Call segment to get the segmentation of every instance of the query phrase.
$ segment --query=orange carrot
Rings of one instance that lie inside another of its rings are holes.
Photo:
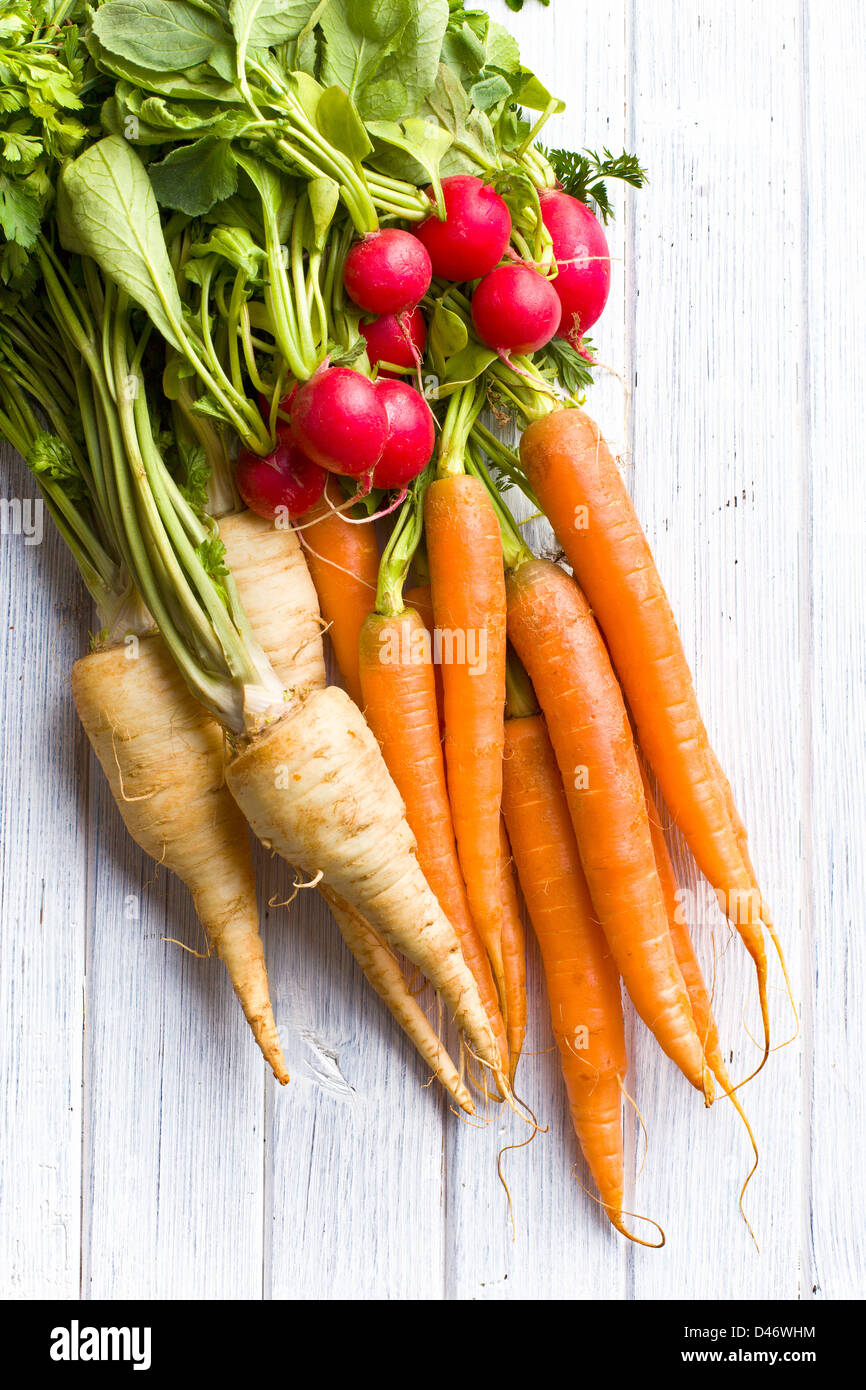
[[[582,412],[571,409],[532,423],[520,446],[523,467],[602,629],[637,727],[638,740],[657,777],[664,797],[696,860],[740,934],[756,966],[767,1056],[770,1043],[766,955],[762,927],[766,927],[785,967],[772,920],[749,865],[745,834],[704,726],[676,623],[644,534],[614,460],[596,424]]]
[[[472,914],[490,958],[502,1005],[507,1005],[504,978],[499,852],[505,689],[505,583],[500,528],[485,488],[477,479],[460,474],[440,478],[430,485],[425,504],[425,523],[435,621],[442,643],[447,781],[458,850]]]
[[[429,584],[420,584],[412,588],[407,588],[404,595],[407,606],[414,608],[422,618],[435,645],[435,619],[433,611],[432,596]],[[444,691],[441,662],[434,660],[434,672],[436,691],[437,707],[439,718],[440,730],[444,733]],[[436,649],[434,644],[434,654]]]
[[[406,816],[417,842],[419,863],[428,882],[459,937],[464,956],[476,979],[504,1058],[507,1054],[507,1043],[490,966],[471,915],[456,849],[436,707],[431,645],[422,618],[411,608],[390,617],[375,613],[367,618],[360,633],[360,682],[367,721],[380,744],[386,764],[406,806]]]
[[[510,573],[508,581],[508,633],[529,675],[546,718],[593,903],[619,969],[638,1012],[666,1052],[711,1103],[713,1090],[683,978],[673,949],[654,856],[639,766],[623,698],[600,634],[584,598],[574,581],[553,563],[531,560]]]
[[[346,502],[335,480],[328,479],[327,496],[304,516],[298,531],[317,593],[323,618],[328,627],[337,665],[347,690],[357,705],[361,704],[358,652],[359,635],[365,619],[374,610],[379,564],[379,553],[374,523],[364,522],[359,524],[332,510]]]
[[[503,969],[506,999],[505,1011],[510,1061],[510,1079],[513,1083],[525,1038],[527,1022],[526,979],[526,943],[519,889],[515,874],[513,855],[505,823],[500,819],[500,860],[501,896],[503,915],[502,935]]]
[[[619,976],[607,940],[596,918],[583,870],[555,755],[541,715],[507,719],[503,802],[506,821],[528,912],[542,953],[553,1029],[560,1056],[574,1129],[608,1217],[618,1230],[633,1239],[623,1220],[624,1169],[621,1103],[627,1063]]]

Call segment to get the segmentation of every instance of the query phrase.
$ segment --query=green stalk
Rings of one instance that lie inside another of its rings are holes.
[[[466,471],[484,484],[500,525],[502,535],[503,551],[506,569],[510,572],[519,569],[521,565],[534,558],[532,551],[526,544],[511,513],[482,462],[471,448],[466,449]]]
[[[506,667],[506,718],[511,719],[530,718],[539,714],[540,710],[531,681],[525,669],[513,649],[509,649]]]
[[[485,427],[480,420],[475,423],[471,439],[487,456],[496,467],[497,471],[502,474],[523,493],[526,498],[538,509],[539,505],[526,476],[522,469],[518,453],[504,444],[499,438]]]
[[[461,475],[466,472],[466,447],[473,428],[484,406],[484,392],[475,381],[460,388],[450,399],[440,441],[437,474],[440,479]]]
[[[403,595],[409,571],[423,534],[423,517],[425,496],[434,476],[432,464],[411,486],[381,560],[376,599],[377,612],[383,616],[391,617],[398,616],[406,610]]]

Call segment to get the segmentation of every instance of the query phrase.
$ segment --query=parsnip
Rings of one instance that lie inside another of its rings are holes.
[[[298,538],[292,529],[282,529],[248,511],[219,519],[220,538],[225,546],[227,562],[236,582],[240,598],[252,628],[279,679],[290,694],[302,694],[327,684],[318,597]]]
[[[72,689],[77,711],[107,778],[123,820],[135,841],[158,863],[177,875],[191,889],[197,912],[212,945],[225,966],[256,1039],[277,1080],[285,1084],[288,1077],[271,1005],[261,937],[248,831],[241,813],[224,783],[223,731],[191,695],[159,636],[94,652],[76,662],[72,674]]]

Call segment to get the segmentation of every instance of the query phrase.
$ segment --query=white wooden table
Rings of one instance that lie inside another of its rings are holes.
[[[530,0],[514,24],[529,60],[570,102],[555,137],[574,146],[634,147],[652,172],[648,190],[619,202],[614,296],[597,337],[608,374],[589,403],[618,448],[680,620],[711,734],[733,779],[800,994],[802,1032],[744,1093],[763,1153],[747,1203],[762,1249],[756,1253],[736,1207],[749,1149],[728,1104],[706,1113],[639,1024],[630,1021],[631,1083],[649,1133],[649,1153],[631,1202],[663,1223],[669,1242],[660,1254],[628,1246],[612,1233],[571,1174],[576,1155],[533,956],[531,994],[534,1021],[520,1089],[550,1131],[504,1161],[514,1204],[515,1237],[495,1167],[499,1148],[526,1135],[509,1115],[478,1131],[451,1116],[316,904],[269,911],[268,899],[287,897],[284,869],[259,855],[262,903],[275,1003],[293,1081],[282,1093],[269,1081],[220,967],[163,942],[166,935],[201,945],[188,896],[131,846],[73,713],[67,672],[86,644],[90,616],[70,563],[53,533],[39,547],[2,537],[2,937],[0,941],[0,1292],[4,1297],[434,1299],[863,1297],[866,1190],[862,1175],[866,857],[864,701],[864,316],[866,6],[859,0],[555,0],[547,12]],[[756,1013],[751,970],[736,942],[718,962],[718,1011],[738,1071],[753,1062]],[[697,930],[706,963],[728,940],[719,919],[706,913]],[[22,466],[6,454],[2,495],[33,495]],[[629,1174],[639,1167],[640,1138],[627,1118]],[[787,1037],[791,1014],[776,990],[776,1036]]]

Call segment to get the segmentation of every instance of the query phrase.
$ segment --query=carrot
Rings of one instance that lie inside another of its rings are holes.
[[[425,521],[435,622],[442,639],[446,768],[456,840],[472,914],[490,958],[504,1008],[506,1004],[502,935],[502,907],[500,899],[499,839],[504,732],[505,668],[505,587],[499,526],[483,485],[474,478],[457,475],[433,481],[426,496]]]
[[[508,1039],[509,1071],[512,1085],[524,1043],[527,1024],[526,974],[526,943],[519,889],[515,874],[514,861],[505,822],[500,819],[500,888],[503,913],[502,944],[506,1006],[505,1010]]]
[[[522,889],[543,959],[553,1030],[559,1053],[575,1133],[609,1219],[620,1232],[633,1239],[623,1219],[624,1167],[621,1105],[627,1062],[619,975],[607,941],[596,918],[583,870],[558,766],[543,717],[537,714],[506,719],[503,807]]]
[[[358,645],[361,628],[366,618],[374,610],[380,558],[374,523],[353,521],[332,509],[346,503],[335,480],[328,479],[325,498],[303,518],[298,531],[343,682],[353,700],[360,705],[362,698],[359,673]]]
[[[639,742],[655,773],[671,814],[755,963],[764,1031],[764,1060],[770,1045],[766,955],[762,927],[766,927],[785,967],[772,920],[749,865],[744,832],[704,727],[676,623],[645,537],[614,460],[596,424],[581,411],[569,410],[532,423],[521,445],[521,462],[596,616],[633,715]]]
[[[223,731],[192,697],[159,636],[140,638],[137,646],[126,644],[96,651],[77,661],[72,672],[72,690],[78,714],[106,776],[122,818],[138,846],[188,885],[209,941],[226,966],[234,988],[258,1043],[277,1080],[284,1084],[289,1080],[270,1002],[248,832],[244,818],[223,783]]]
[[[434,646],[432,651],[436,651],[435,643],[436,633],[431,590],[429,584],[420,584],[405,590],[404,596],[407,607],[415,609],[423,620]],[[434,660],[433,666],[437,708],[440,731],[444,733],[444,690],[441,662]]]
[[[313,879],[319,874],[338,899],[368,923],[393,949],[401,951],[429,978],[482,1062],[500,1074],[504,1063],[476,982],[462,955],[459,937],[443,913],[420,868],[401,799],[384,763],[379,747],[356,705],[344,692],[332,687],[312,692],[279,719],[242,743],[226,770],[227,784],[261,842]]]
[[[685,985],[673,950],[654,855],[639,768],[626,709],[605,648],[584,597],[573,580],[554,564],[530,559],[511,572],[508,581],[508,634],[531,680],[544,713],[560,770],[584,869],[595,909],[636,1009],[670,1057],[711,1103],[713,1090]]]
[[[397,1022],[410,1039],[435,1076],[460,1107],[468,1114],[475,1114],[475,1108],[468,1091],[447,1051],[415,998],[410,992],[398,961],[382,940],[364,920],[352,912],[326,889],[323,894],[348,946],[370,983],[383,1000]]]
[[[413,609],[394,615],[373,614],[365,621],[360,640],[360,678],[366,719],[382,750],[384,760],[405,803],[407,820],[416,840],[419,863],[444,912],[458,934],[464,956],[478,984],[489,1018],[496,1028],[503,1057],[508,1049],[490,966],[471,915],[455,843],[438,722],[431,648],[423,620]]]

